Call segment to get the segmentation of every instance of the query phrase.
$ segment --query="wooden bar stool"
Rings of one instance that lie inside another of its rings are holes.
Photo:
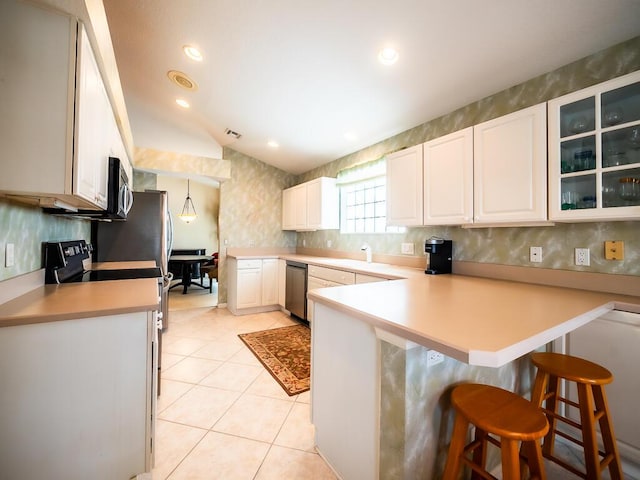
[[[486,469],[487,441],[501,448],[503,480],[521,479],[524,465],[520,463],[519,447],[521,442],[532,479],[546,480],[539,440],[548,432],[548,422],[541,410],[525,399],[511,392],[493,386],[473,384],[463,384],[454,388],[451,399],[456,415],[452,437],[444,473],[443,480],[457,480],[464,464],[472,469],[472,478],[496,479]],[[476,426],[474,440],[465,446],[469,424]],[[473,452],[472,458],[467,457],[468,452]]]
[[[608,467],[612,480],[617,480],[623,478],[618,450],[605,392],[604,385],[611,383],[613,379],[611,372],[599,365],[580,358],[556,353],[538,352],[531,355],[532,362],[538,369],[532,395],[532,404],[542,407],[551,426],[542,446],[543,456],[578,476],[590,480],[601,479],[601,472]],[[582,472],[556,456],[554,452],[554,444],[556,434],[582,447],[584,452],[586,472]],[[578,396],[578,403],[561,396],[560,383],[561,378],[576,384]],[[578,409],[580,414],[580,423],[558,413],[559,402]],[[564,431],[557,429],[559,421],[581,432],[581,439],[575,437]],[[603,453],[599,451],[596,433],[596,421],[598,421],[604,449]]]

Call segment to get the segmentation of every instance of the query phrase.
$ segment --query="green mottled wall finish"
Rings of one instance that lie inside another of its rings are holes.
[[[368,235],[340,235],[338,231],[307,232],[298,234],[297,245],[312,248],[325,248],[329,239],[336,250],[358,252],[363,240],[370,244],[374,253],[400,254],[400,242],[414,242],[416,255],[421,253],[425,239],[433,234],[454,240],[454,260],[532,266],[528,258],[528,246],[543,246],[543,261],[537,267],[587,271],[605,273],[640,275],[640,222],[630,222],[607,222],[575,224],[559,224],[553,227],[503,228],[487,228],[467,230],[456,227],[435,227],[409,228],[406,234]],[[480,100],[383,141],[298,176],[297,184],[322,176],[335,177],[338,171],[353,165],[378,158],[389,152],[418,144],[484,121],[489,120],[640,69],[640,36]],[[625,261],[605,261],[603,257],[603,244],[605,240],[625,240]],[[573,251],[574,247],[586,247],[591,249],[591,267],[577,267],[573,265]]]
[[[494,385],[517,393],[522,396],[529,397],[535,372],[528,355],[499,368],[471,366],[446,356],[444,362],[434,366],[427,366],[427,355],[429,350],[423,347],[417,347],[405,350],[382,340],[380,344],[381,370],[380,401],[380,471],[379,478],[387,480],[428,479],[438,480],[442,476],[452,430],[454,417],[450,402],[451,386],[461,383],[476,383]],[[500,462],[496,450],[492,451],[487,464],[495,466]]]
[[[0,248],[0,281],[37,270],[42,267],[42,242],[78,239],[84,239],[90,242],[90,222],[81,220],[58,217],[42,213],[40,208],[9,202],[0,198]],[[15,266],[5,268],[5,245],[12,242],[15,246]]]
[[[133,175],[133,190],[136,191],[154,190],[157,189],[157,175],[154,173],[146,172],[138,170],[134,170]]]
[[[295,232],[281,230],[282,190],[294,185],[295,176],[231,149],[224,147],[223,158],[231,161],[231,179],[222,183],[220,189],[220,206],[219,223],[220,243],[222,251],[226,251],[224,247],[295,247],[296,237]],[[222,280],[219,287],[219,303],[226,303],[226,271],[225,258],[221,257],[219,276]]]

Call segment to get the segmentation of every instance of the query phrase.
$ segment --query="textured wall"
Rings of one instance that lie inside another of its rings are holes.
[[[391,480],[428,479],[440,479],[444,468],[454,419],[449,397],[453,386],[460,383],[477,383],[494,385],[525,396],[530,394],[534,371],[528,356],[523,357],[500,368],[470,366],[446,356],[444,362],[431,367],[426,366],[428,349],[420,347],[405,350],[383,341],[381,345],[380,440],[380,478]],[[494,466],[499,462],[496,457],[488,461]]]
[[[44,214],[39,208],[13,203],[0,199],[0,281],[40,269],[42,265],[42,242],[78,239],[84,239],[90,242],[90,221],[71,219]],[[15,266],[5,268],[5,243],[13,243],[15,247]]]
[[[196,220],[187,224],[178,218],[183,208],[187,192],[187,179],[169,176],[157,175],[157,189],[167,191],[168,195],[169,208],[173,217],[174,228],[173,247],[177,249],[185,249],[204,248],[208,254],[218,251],[218,224],[220,193],[219,189],[191,180],[189,190],[197,215]]]
[[[282,190],[292,186],[296,177],[262,162],[225,147],[223,157],[231,162],[231,179],[221,184],[220,191],[220,204],[219,227],[221,251],[219,298],[219,303],[226,303],[226,268],[224,255],[225,247],[295,247],[296,233],[281,230]]]
[[[334,249],[349,252],[358,251],[364,240],[371,245],[374,253],[400,254],[400,242],[414,242],[417,256],[421,253],[425,239],[433,235],[454,239],[454,259],[461,260],[609,273],[640,275],[640,221],[573,224],[551,227],[462,229],[458,227],[439,227],[409,228],[406,234],[366,235],[340,235],[338,231],[298,233],[297,245],[315,248],[327,248],[327,241],[331,240]],[[301,183],[320,176],[335,177],[338,171],[355,164],[378,158],[387,153],[424,142],[458,130],[586,87],[640,69],[640,36],[628,41],[468,105],[448,114],[301,175],[296,182]],[[625,240],[625,261],[604,261],[604,240]],[[586,247],[591,249],[591,267],[577,267],[573,265],[573,251],[574,247]],[[531,264],[528,260],[528,246],[543,246],[543,263]]]

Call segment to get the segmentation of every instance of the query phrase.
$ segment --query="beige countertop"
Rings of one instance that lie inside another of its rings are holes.
[[[153,260],[146,261],[128,261],[106,262],[100,262],[92,263],[90,269],[93,270],[108,270],[131,269],[137,269],[152,268],[156,267],[156,262]]]
[[[0,305],[0,327],[102,316],[144,311],[150,311],[159,309],[158,280],[154,278],[141,279],[47,285],[36,288],[27,293]]]
[[[497,367],[512,361],[581,326],[613,309],[618,309],[640,313],[640,298],[572,289],[456,275],[424,275],[420,278],[310,290],[308,295],[311,300],[352,315],[388,333],[435,350],[472,365]]]
[[[394,337],[431,348],[464,362],[474,365],[497,367],[514,360],[614,309],[640,313],[640,296],[629,296],[552,286],[451,274],[443,275],[425,275],[422,269],[372,263],[356,260],[307,256],[294,254],[256,255],[233,255],[236,259],[263,258],[280,258],[399,280],[315,289],[308,292],[309,299],[354,316],[381,330],[379,336],[394,342]]]

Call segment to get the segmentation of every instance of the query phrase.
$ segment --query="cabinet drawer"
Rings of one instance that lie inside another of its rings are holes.
[[[237,263],[237,269],[250,269],[261,268],[262,266],[262,259],[246,259],[242,260],[238,260]]]
[[[336,286],[342,286],[342,283],[334,282],[311,276],[308,277],[307,289],[312,290],[318,288],[324,288]]]
[[[322,279],[331,281],[346,285],[355,283],[355,273],[329,268],[311,265],[309,265],[308,270],[308,275]]]
[[[387,279],[385,278],[370,275],[357,273],[356,276],[356,282],[357,284],[366,283],[372,283],[376,282],[387,281]]]

